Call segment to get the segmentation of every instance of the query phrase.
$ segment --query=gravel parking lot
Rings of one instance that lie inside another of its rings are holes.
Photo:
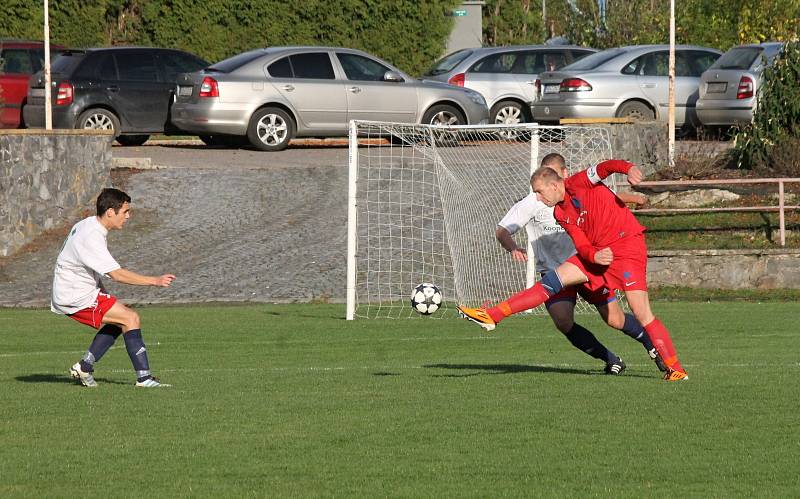
[[[199,140],[152,142],[139,147],[113,147],[114,158],[148,158],[153,168],[130,174],[118,169],[113,176],[133,198],[133,217],[124,230],[111,232],[108,239],[111,252],[123,266],[145,274],[175,273],[178,278],[170,289],[107,284],[110,290],[129,303],[233,301],[343,301],[345,297],[346,252],[347,148],[345,139],[298,141],[293,147],[273,154],[244,149],[207,148]],[[67,229],[77,220],[69,220],[60,231],[39,239],[26,251],[0,263],[0,306],[48,306],[53,265]],[[678,143],[678,150],[698,147],[697,143]],[[718,147],[713,142],[701,147]]]
[[[126,148],[114,147],[114,157],[149,158],[158,168],[114,178],[124,178],[122,187],[133,197],[133,217],[124,230],[109,233],[109,250],[123,266],[145,274],[175,273],[178,278],[170,289],[109,284],[109,289],[129,303],[232,301],[343,300],[345,293],[346,204],[347,194],[347,148],[339,140],[321,145],[301,145],[278,153],[206,148],[198,142],[157,144]],[[0,270],[0,306],[48,306],[53,265],[64,236],[57,234],[39,241],[31,250],[7,260]]]

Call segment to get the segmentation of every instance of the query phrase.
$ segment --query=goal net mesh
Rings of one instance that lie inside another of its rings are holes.
[[[556,152],[564,155],[570,174],[612,157],[608,133],[602,128],[561,126],[507,125],[452,127],[441,127],[375,122],[354,122],[351,127],[350,176],[357,175],[355,187],[355,221],[355,239],[352,243],[349,265],[354,266],[354,292],[348,306],[356,318],[403,318],[420,316],[410,307],[410,295],[415,286],[423,282],[433,283],[441,289],[445,302],[437,317],[454,316],[459,302],[472,307],[493,304],[534,283],[538,277],[525,230],[519,230],[514,237],[519,246],[528,248],[529,264],[515,262],[494,237],[497,224],[514,204],[530,192],[529,177],[546,154]],[[593,308],[579,300],[576,312],[586,312]],[[544,313],[543,306],[532,313]]]

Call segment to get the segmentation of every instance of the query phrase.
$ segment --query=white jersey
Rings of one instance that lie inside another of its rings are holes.
[[[497,225],[506,229],[509,233],[514,234],[524,225],[528,238],[528,255],[532,253],[535,259],[536,272],[541,273],[554,270],[576,252],[572,239],[556,221],[553,215],[554,208],[546,205],[537,199],[535,193],[530,193],[514,205]]]
[[[73,226],[59,254],[55,267],[51,303],[51,311],[61,314],[73,314],[94,304],[101,289],[100,282],[102,276],[121,267],[108,251],[106,238],[108,231],[94,215],[82,220]]]

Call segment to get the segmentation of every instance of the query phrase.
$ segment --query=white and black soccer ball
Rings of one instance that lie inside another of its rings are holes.
[[[441,291],[436,285],[429,283],[422,283],[415,287],[411,297],[411,304],[413,309],[417,312],[423,315],[429,315],[437,311],[441,306],[443,299]]]

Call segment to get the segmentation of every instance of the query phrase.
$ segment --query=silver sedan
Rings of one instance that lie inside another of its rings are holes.
[[[416,80],[382,60],[358,50],[329,47],[271,47],[246,52],[215,64],[199,72],[180,75],[171,114],[172,123],[180,129],[200,136],[207,141],[213,136],[244,137],[256,148],[269,151],[284,149],[292,137],[346,135],[349,120],[365,120],[442,125],[479,124],[488,121],[488,109],[484,98],[477,92],[440,83]]]
[[[723,126],[751,122],[757,101],[758,90],[761,83],[763,70],[772,64],[784,45],[780,41],[734,47],[724,54],[707,70],[701,75],[700,96],[696,106],[698,116],[703,125],[712,126]]]
[[[667,121],[668,101],[668,67],[669,45],[642,45],[613,48],[590,55],[556,72],[543,73],[540,79],[541,98],[531,105],[534,120],[538,122],[556,122],[564,118],[598,118],[629,117],[634,119]],[[676,126],[697,124],[695,109],[698,93],[700,75],[719,58],[721,52],[715,49],[693,46],[676,46],[675,109]]]

